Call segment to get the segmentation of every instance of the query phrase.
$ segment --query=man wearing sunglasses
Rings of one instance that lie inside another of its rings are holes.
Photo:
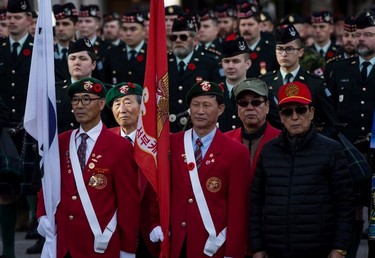
[[[323,79],[304,70],[300,65],[300,59],[304,53],[300,36],[298,32],[293,25],[289,25],[286,27],[277,29],[275,32],[276,48],[276,56],[280,65],[280,69],[269,73],[260,77],[268,85],[270,92],[270,112],[267,119],[274,127],[281,129],[283,126],[278,115],[278,104],[277,93],[281,86],[289,82],[298,81],[307,85],[312,95],[312,100],[315,110],[314,122],[318,129],[324,134],[330,137],[336,136],[338,132],[337,123],[337,119],[333,107],[332,100],[329,98],[331,94],[327,88],[324,80]]]
[[[80,125],[79,129],[67,131],[59,135],[60,150],[61,186],[61,200],[56,212],[56,228],[46,220],[42,192],[39,193],[38,208],[39,225],[38,230],[42,236],[57,237],[57,257],[109,257],[134,258],[137,244],[140,213],[140,193],[138,186],[137,166],[133,157],[131,143],[124,138],[109,131],[102,123],[100,114],[104,107],[106,91],[104,86],[100,81],[93,78],[84,78],[72,84],[68,89],[68,93],[71,98],[71,102],[75,117]]]
[[[170,110],[170,128],[171,132],[177,132],[183,130],[187,123],[188,112],[187,111],[189,107],[185,101],[186,94],[195,83],[205,80],[213,81],[217,83],[221,81],[221,78],[219,74],[219,61],[216,57],[196,49],[198,42],[197,27],[194,21],[189,17],[180,17],[174,21],[170,38],[172,45],[172,50],[168,55],[169,90],[170,94],[169,104]]]
[[[254,254],[253,258],[275,257],[274,258],[288,257],[321,258],[325,257],[336,258],[344,258],[350,245],[354,211],[353,206],[353,187],[351,177],[347,165],[346,157],[339,143],[318,133],[312,122],[314,117],[314,108],[312,104],[312,96],[307,86],[299,82],[292,82],[281,87],[278,94],[279,102],[278,107],[281,120],[285,127],[277,138],[272,139],[264,145],[259,157],[252,186],[250,206],[250,213],[251,247]]]

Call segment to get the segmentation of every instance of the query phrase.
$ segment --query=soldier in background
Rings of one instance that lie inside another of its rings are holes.
[[[69,45],[75,40],[76,27],[78,19],[78,11],[73,3],[70,2],[62,5],[58,4],[53,5],[53,11],[56,22],[55,29],[55,36],[57,40],[56,44],[54,46],[55,73],[55,81],[70,80],[70,75],[68,67],[67,58],[69,49]]]
[[[238,24],[237,20],[236,11],[234,7],[232,5],[225,3],[226,4],[218,5],[215,10],[215,15],[217,18],[217,20],[219,28],[219,37],[221,41],[226,40],[232,40],[236,38],[237,36]]]
[[[7,27],[6,16],[6,12],[8,11],[4,8],[5,9],[0,9],[0,41],[3,38],[7,37],[9,35]]]
[[[80,38],[88,38],[93,46],[94,48],[97,59],[96,62],[96,67],[93,73],[93,77],[102,80],[103,78],[103,59],[107,50],[108,46],[97,34],[100,27],[101,13],[98,5],[81,5],[79,10],[78,27],[79,34]]]
[[[181,6],[177,5],[171,5],[173,6],[169,6],[165,7],[165,18],[166,34],[167,50],[170,50],[171,48],[171,43],[169,39],[172,33],[172,28],[174,20],[178,18],[184,12]]]
[[[249,47],[251,51],[250,56],[252,63],[251,67],[247,72],[247,78],[257,77],[270,71],[274,70],[278,68],[278,66],[274,50],[274,44],[270,41],[261,37],[260,25],[259,24],[260,20],[258,7],[254,5],[246,5],[238,12],[239,26],[239,32],[246,42]]]
[[[271,33],[273,32],[275,26],[274,25],[272,18],[269,13],[270,12],[265,11],[261,11],[260,14],[260,29],[262,32],[266,32]]]
[[[221,54],[221,45],[220,41],[218,37],[219,29],[217,19],[213,10],[211,9],[206,9],[199,13],[200,19],[200,25],[198,33],[198,37],[200,44],[199,44],[203,51],[204,50],[208,50],[215,53],[219,55]]]
[[[147,45],[144,40],[146,33],[143,14],[137,11],[126,12],[122,17],[121,34],[121,40],[126,44],[121,44],[118,46],[110,46],[105,57],[104,68],[104,82],[111,84],[117,84],[120,82],[130,81],[142,85],[144,81],[147,51]]]
[[[169,93],[170,125],[171,132],[177,132],[182,130],[188,122],[188,106],[184,100],[187,93],[193,84],[203,80],[210,80],[216,82],[221,82],[221,77],[219,73],[219,60],[216,56],[208,55],[207,52],[200,51],[196,49],[198,42],[197,27],[191,18],[185,17],[180,17],[174,21],[170,38],[172,45],[172,50],[168,54]]]
[[[117,12],[113,12],[103,16],[102,35],[103,39],[107,42],[108,45],[113,45],[117,46],[124,43],[120,40],[121,21],[121,17]]]
[[[38,14],[35,10],[33,11],[32,12],[32,22],[30,26],[29,27],[29,34],[34,37],[35,36],[36,22],[37,24]]]
[[[313,30],[313,37],[315,42],[311,48],[312,48],[318,53],[326,60],[332,58],[337,53],[338,48],[331,39],[331,35],[333,32],[334,27],[333,26],[333,18],[331,13],[327,11],[314,11],[311,17],[312,26]]]

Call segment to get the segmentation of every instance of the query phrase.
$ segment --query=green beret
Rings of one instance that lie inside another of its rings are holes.
[[[224,89],[222,84],[217,84],[213,82],[207,81],[202,81],[193,85],[191,89],[188,92],[186,96],[186,101],[189,106],[193,97],[205,95],[216,95],[221,97],[224,98]]]
[[[128,95],[142,95],[143,90],[142,86],[139,85],[131,82],[123,82],[116,85],[114,85],[114,87],[109,90],[106,96],[106,102],[107,106],[111,108],[114,101],[118,98]]]
[[[76,82],[69,86],[68,91],[68,95],[72,98],[74,94],[79,93],[89,93],[94,94],[100,97],[105,98],[106,94],[106,89],[102,82],[94,78],[88,77],[80,80]]]

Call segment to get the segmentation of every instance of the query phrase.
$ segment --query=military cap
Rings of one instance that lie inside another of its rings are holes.
[[[310,91],[306,84],[296,81],[294,82],[288,83],[284,85],[279,89],[278,96],[279,101],[278,106],[288,103],[292,103],[291,102],[304,104],[304,105],[312,103],[312,99]]]
[[[226,4],[219,5],[216,7],[215,12],[215,16],[218,18],[224,18],[231,17],[236,18],[236,12],[233,6],[225,3]]]
[[[259,18],[261,22],[269,21],[273,22],[273,20],[269,12],[265,11],[261,11],[259,16],[261,17]]]
[[[253,17],[256,17],[256,20],[259,15],[259,10],[258,6],[249,4],[246,4],[239,10],[237,15],[238,19],[245,19]]]
[[[268,88],[265,82],[257,78],[249,78],[241,82],[235,87],[233,89],[236,100],[238,100],[241,95],[246,92],[250,91],[255,93],[259,95],[260,96],[267,97],[268,95]]]
[[[87,51],[95,53],[95,51],[92,44],[88,38],[82,38],[78,40],[69,45],[69,50],[68,54],[70,54],[83,51]]]
[[[245,53],[249,53],[251,52],[246,42],[243,37],[239,37],[233,40],[225,41],[222,42],[222,56],[223,58],[230,57]]]
[[[356,19],[353,17],[346,17],[344,21],[344,30],[348,32],[355,32],[357,27],[356,26]]]
[[[326,23],[333,24],[333,17],[331,13],[331,12],[324,10],[320,11],[315,11],[313,12],[311,17],[311,21],[313,24],[316,23]]]
[[[30,12],[32,11],[31,6],[28,0],[8,0],[7,8],[7,12],[12,13]]]
[[[172,32],[185,31],[190,31],[197,32],[197,28],[196,24],[191,18],[187,17],[178,17],[176,20],[175,18],[172,27]]]
[[[222,85],[223,84],[217,84],[213,82],[207,81],[202,81],[194,84],[191,89],[187,92],[186,98],[186,102],[189,106],[193,97],[205,95],[216,95],[222,98],[224,98],[224,89]]]
[[[105,98],[106,94],[106,89],[102,82],[101,81],[94,78],[88,77],[80,80],[74,83],[68,87],[68,95],[72,98],[74,94],[79,93],[89,93],[94,94],[100,97]]]
[[[143,25],[145,20],[144,15],[140,12],[136,10],[135,11],[127,12],[123,14],[121,19],[122,23],[137,23]]]
[[[0,21],[2,21],[6,20],[6,15],[7,9],[0,9]]]
[[[274,31],[275,41],[278,44],[285,44],[290,42],[296,39],[300,39],[300,36],[298,32],[295,27],[291,24],[284,28],[278,28]]]
[[[304,22],[303,18],[300,16],[295,14],[292,14],[288,15],[284,17],[280,20],[280,25],[285,26],[291,24],[303,24]]]
[[[101,18],[101,14],[100,9],[98,5],[90,4],[92,5],[82,5],[80,6],[79,17],[92,17],[100,19]]]
[[[59,20],[72,17],[73,18],[78,18],[78,11],[73,3],[69,2],[67,3],[62,5],[58,4],[53,5],[53,10],[54,16],[56,20]]]
[[[173,5],[165,7],[165,15],[181,15],[184,11],[182,7],[178,5]]]
[[[114,85],[114,87],[109,90],[106,96],[106,102],[107,106],[111,108],[114,101],[118,98],[129,95],[142,95],[143,89],[140,85],[130,82],[123,82],[118,84]]]
[[[216,20],[215,12],[211,9],[205,9],[200,12],[199,13],[200,21],[204,21],[212,19],[215,19]]]
[[[363,29],[369,27],[375,26],[375,12],[371,10],[367,10],[367,11],[362,12],[357,16],[356,21],[356,25],[357,29]]]
[[[235,3],[237,11],[239,11],[243,8],[249,5],[253,5],[258,7],[259,5],[259,1],[255,0],[236,0]]]
[[[121,17],[117,12],[113,12],[111,13],[110,13],[103,15],[103,23],[105,23],[117,20],[118,21],[122,20],[121,19]]]

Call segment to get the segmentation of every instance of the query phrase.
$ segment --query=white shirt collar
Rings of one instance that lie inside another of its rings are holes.
[[[85,132],[81,126],[80,127],[77,134],[76,135],[76,139],[83,133],[85,133],[89,136],[89,138],[95,142],[96,142],[97,139],[103,127],[103,124],[101,120],[100,120],[98,124],[91,129],[89,131]]]
[[[181,59],[176,56],[176,61],[178,65],[180,62],[180,61],[184,61],[185,65],[186,66],[190,61],[194,52],[193,50],[192,52],[183,59]]]
[[[20,44],[22,50],[22,48],[29,34],[27,34],[18,41],[17,42]],[[15,40],[14,40],[9,36],[10,45],[11,47],[13,43],[16,42]]]

